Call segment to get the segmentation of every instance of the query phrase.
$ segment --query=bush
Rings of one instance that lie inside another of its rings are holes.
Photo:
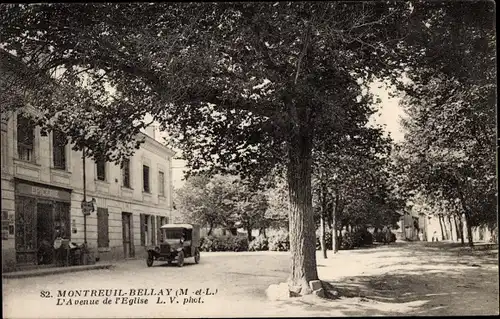
[[[269,248],[269,250],[274,251],[288,251],[290,247],[288,231],[284,230],[279,230],[279,231],[269,236],[268,242]]]
[[[221,251],[248,251],[248,238],[241,236],[208,236],[201,238],[200,244],[201,242],[200,249],[202,251],[208,252]]]
[[[386,242],[386,236],[383,231],[379,231],[379,232],[374,233],[373,237],[375,242],[384,243]],[[392,232],[391,231],[390,238],[390,242],[395,242],[396,240],[396,235]]]
[[[261,235],[260,235],[257,237],[249,243],[249,247],[248,250],[251,251],[264,251],[269,250],[269,243],[268,239]]]
[[[355,232],[356,242],[357,246],[355,247],[364,246],[368,246],[373,244],[373,237],[371,233],[365,228],[361,228]]]
[[[325,240],[327,249],[331,250],[332,248],[332,235],[331,231],[326,231],[325,236]],[[319,250],[321,249],[320,230],[316,231],[316,249]]]
[[[391,232],[391,241],[389,242],[396,242],[396,235],[395,234]]]
[[[384,232],[379,231],[374,233],[373,238],[375,242],[383,243],[385,241],[385,237],[383,233]]]
[[[359,239],[357,241],[355,233],[351,232],[345,232],[342,238],[341,249],[346,250],[352,249],[359,246],[356,246]]]

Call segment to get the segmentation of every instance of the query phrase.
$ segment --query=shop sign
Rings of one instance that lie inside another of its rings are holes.
[[[67,191],[59,190],[54,188],[50,188],[31,185],[22,183],[18,183],[16,186],[17,193],[22,194],[29,195],[37,197],[41,197],[69,201],[71,200],[71,193]]]

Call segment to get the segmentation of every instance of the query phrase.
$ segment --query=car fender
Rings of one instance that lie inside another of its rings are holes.
[[[159,255],[159,247],[149,247],[145,250],[149,253],[147,254],[151,254],[156,257],[157,256]]]

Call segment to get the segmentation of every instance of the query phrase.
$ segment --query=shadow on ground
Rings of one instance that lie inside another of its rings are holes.
[[[290,302],[319,315],[351,316],[438,315],[491,315],[499,313],[498,250],[473,250],[458,246],[435,243],[430,245],[422,243],[399,243],[389,246],[381,246],[375,249],[359,250],[346,253],[340,253],[328,259],[318,259],[318,271],[321,279],[334,287],[340,297],[336,300],[304,298]]]

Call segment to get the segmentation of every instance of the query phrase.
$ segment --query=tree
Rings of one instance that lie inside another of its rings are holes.
[[[240,181],[233,185],[235,188],[236,195],[233,199],[235,202],[235,210],[239,226],[247,231],[249,243],[252,239],[252,230],[255,229],[264,230],[268,227],[268,222],[265,215],[268,207],[267,198],[263,191],[252,189],[249,185]]]
[[[407,81],[398,83],[398,88],[404,92],[403,106],[406,110],[407,118],[403,123],[406,130],[405,141],[402,145],[401,156],[407,169],[409,187],[428,196],[458,204],[467,221],[469,244],[473,245],[471,227],[482,224],[496,225],[495,150],[496,63],[496,41],[494,3],[486,1],[470,1],[457,5],[445,2],[415,3],[414,14],[417,18],[416,32],[406,40],[406,49],[419,53],[407,57]],[[434,30],[446,30],[438,33]]]
[[[214,227],[223,227],[226,229],[234,228],[237,221],[235,214],[235,204],[233,200],[236,194],[232,185],[233,179],[222,176],[218,176],[211,178],[202,175],[190,177],[182,188],[176,191],[176,201],[184,219],[187,221],[200,224],[200,225],[209,227],[208,235],[210,236]]]
[[[332,139],[338,141],[334,150],[329,144],[330,151],[316,152],[314,170],[314,187],[317,200],[316,211],[319,211],[321,232],[323,238],[325,225],[329,223],[332,234],[334,254],[337,246],[336,239],[338,235],[337,231],[345,226],[352,225],[359,228],[369,224],[380,229],[384,225],[393,225],[399,218],[397,211],[401,210],[404,205],[404,199],[397,198],[393,185],[395,168],[392,164],[391,152],[392,140],[388,137],[384,137],[381,128],[365,126],[340,138],[332,137]],[[326,256],[326,247],[323,246],[323,255]]]

